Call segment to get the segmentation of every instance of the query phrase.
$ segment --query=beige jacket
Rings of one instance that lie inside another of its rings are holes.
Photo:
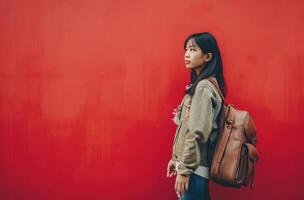
[[[174,162],[179,161],[177,172],[179,174],[184,174],[188,175],[194,172],[195,169],[200,165],[207,167],[210,167],[210,162],[208,158],[208,146],[207,144],[208,138],[217,138],[219,125],[216,121],[221,109],[222,100],[216,89],[210,81],[205,78],[198,83],[192,99],[190,95],[186,94],[178,108],[176,110],[173,120],[177,125],[173,143],[172,154],[172,159]]]

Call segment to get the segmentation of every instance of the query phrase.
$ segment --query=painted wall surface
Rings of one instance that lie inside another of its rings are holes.
[[[211,184],[211,196],[217,200],[241,199],[254,200],[295,200],[304,199],[303,186],[303,139],[304,62],[303,37],[304,2],[300,0],[239,1],[207,0],[142,1],[138,0],[119,1],[101,0],[0,0],[0,7],[0,157],[0,200],[92,199],[169,200],[177,199],[174,189],[174,179],[166,179],[166,166],[170,157],[175,127],[172,119],[172,111],[180,103],[185,87],[189,80],[189,73],[184,66],[183,41],[189,33],[209,31],[216,36],[221,50],[228,89],[228,99],[240,108],[250,111],[256,122],[258,130],[258,146],[261,156],[256,171],[254,192],[246,188],[238,190]]]

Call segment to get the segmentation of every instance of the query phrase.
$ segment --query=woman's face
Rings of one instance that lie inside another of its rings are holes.
[[[185,60],[186,68],[189,69],[194,69],[198,72],[200,71],[205,64],[203,64],[211,60],[211,53],[204,54],[193,38],[187,42],[185,50]]]

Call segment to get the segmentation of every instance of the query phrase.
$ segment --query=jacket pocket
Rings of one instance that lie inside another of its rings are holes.
[[[188,127],[183,123],[182,123],[178,132],[178,134],[176,138],[175,145],[175,150],[177,153],[181,153],[183,150],[186,137],[188,131]]]
[[[178,125],[176,129],[174,138],[173,143],[174,147],[176,145],[176,141],[178,137],[180,128],[181,128],[181,124],[179,125]]]

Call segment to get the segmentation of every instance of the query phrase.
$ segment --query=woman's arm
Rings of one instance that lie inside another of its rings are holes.
[[[180,174],[188,175],[194,172],[195,169],[199,166],[200,162],[200,151],[199,142],[203,143],[207,143],[208,138],[213,126],[214,118],[214,110],[212,100],[214,97],[210,89],[203,84],[198,84],[196,88],[195,92],[192,98],[190,110],[189,115],[189,131],[186,137],[182,156],[181,161],[178,166],[177,173]]]

